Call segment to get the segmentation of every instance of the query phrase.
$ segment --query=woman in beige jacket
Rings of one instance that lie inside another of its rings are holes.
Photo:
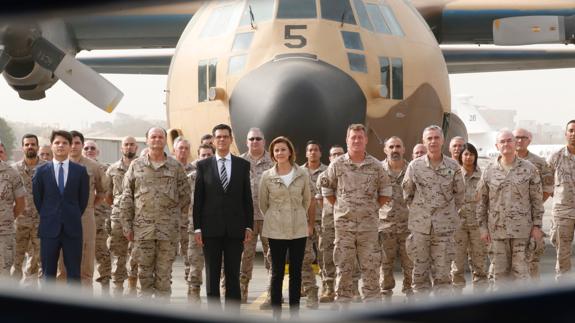
[[[289,299],[290,311],[295,317],[299,311],[301,284],[301,271],[307,237],[313,226],[306,215],[311,202],[310,181],[308,173],[295,164],[295,151],[293,145],[287,137],[277,137],[271,142],[269,150],[275,166],[262,174],[259,189],[259,205],[264,217],[262,236],[268,238],[272,263],[271,294],[271,303],[274,310],[274,318],[279,319],[281,314],[282,285],[284,277],[286,254],[289,254]]]

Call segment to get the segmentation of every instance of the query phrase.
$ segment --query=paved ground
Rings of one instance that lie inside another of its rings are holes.
[[[253,279],[250,285],[248,304],[242,305],[242,312],[262,319],[271,318],[271,312],[259,310],[259,306],[264,300],[266,296],[265,287],[266,289],[267,275],[263,263],[263,259],[259,253],[254,268]],[[187,301],[187,286],[184,282],[183,275],[183,264],[179,258],[174,266],[172,302],[168,306],[176,308],[191,308]],[[554,276],[555,254],[555,250],[549,243],[541,263],[542,281],[547,282],[552,281]],[[331,309],[331,304],[320,304],[319,310],[309,310],[305,308],[305,298],[302,298],[302,305],[301,316],[303,319],[324,318],[335,314]],[[401,273],[398,266],[395,271],[397,286],[390,304],[386,303],[380,306],[393,306],[406,303],[406,299],[401,292]],[[551,226],[551,222],[550,211],[551,203],[549,200],[545,205],[546,209],[546,213],[544,217],[544,231],[548,233]],[[472,295],[473,293],[471,286],[463,290],[463,295]],[[206,310],[205,297],[205,290],[202,289],[203,304],[199,307]],[[362,309],[364,304],[355,304],[350,308],[355,309]],[[284,285],[284,297],[287,297],[287,279]],[[98,283],[96,285],[95,295],[100,293]],[[319,285],[319,275],[317,279]]]

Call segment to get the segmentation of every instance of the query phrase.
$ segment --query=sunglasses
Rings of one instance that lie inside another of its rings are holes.
[[[92,146],[87,146],[82,149],[85,151],[90,151],[88,150],[95,151],[96,149],[96,147]]]
[[[260,141],[264,139],[261,137],[252,137],[247,139],[250,141]]]

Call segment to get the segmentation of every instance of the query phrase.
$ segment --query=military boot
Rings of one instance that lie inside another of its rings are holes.
[[[128,280],[128,284],[127,295],[133,297],[135,297],[137,294],[137,277],[129,277]]]
[[[249,280],[240,278],[240,282],[241,300],[242,305],[247,303],[248,293]]]
[[[188,289],[188,302],[196,304],[200,304],[201,302],[200,291],[200,287],[198,286],[189,286]]]
[[[271,302],[271,296],[269,292],[269,290],[264,301],[259,307],[260,310],[270,310],[272,309]]]
[[[308,289],[306,303],[306,307],[310,309],[318,309],[319,306],[318,301],[318,288],[316,287],[311,287]]]
[[[352,291],[353,295],[352,298],[352,302],[356,303],[360,303],[362,302],[362,298],[358,287],[358,281],[354,281],[353,284]]]
[[[335,298],[335,294],[333,281],[327,281],[321,295],[320,300],[319,298],[320,303],[331,303],[333,302]]]
[[[123,296],[123,292],[124,290],[123,286],[123,282],[114,282],[114,287],[113,285],[112,292],[113,296],[118,297],[119,297]]]

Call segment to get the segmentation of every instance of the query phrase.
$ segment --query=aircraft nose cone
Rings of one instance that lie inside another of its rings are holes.
[[[357,83],[348,75],[336,67],[308,56],[284,56],[275,59],[254,70],[239,81],[230,98],[230,109],[231,121],[240,151],[246,151],[245,137],[250,128],[257,127],[263,131],[269,144],[276,136],[286,136],[294,142],[299,163],[305,160],[305,143],[309,140],[316,140],[322,145],[323,161],[327,161],[329,147],[335,144],[344,146],[347,127],[353,123],[364,123],[366,115],[366,98]]]

